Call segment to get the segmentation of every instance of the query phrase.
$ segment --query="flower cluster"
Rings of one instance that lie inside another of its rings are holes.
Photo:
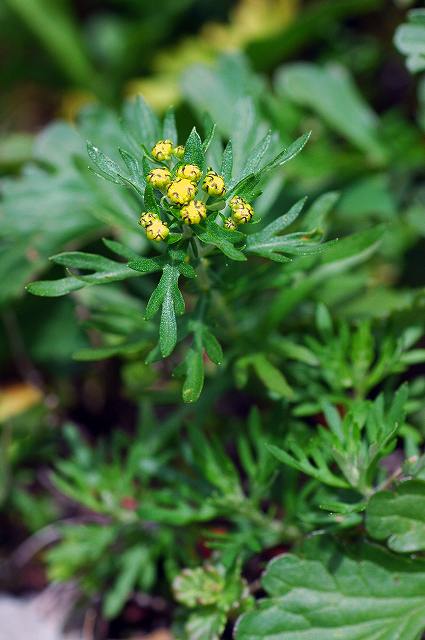
[[[181,145],[175,146],[171,140],[159,140],[151,150],[151,157],[162,165],[152,168],[147,175],[147,183],[162,193],[161,203],[165,213],[187,225],[201,224],[207,217],[209,208],[208,199],[213,198],[222,199],[224,207],[224,198],[226,194],[226,187],[224,178],[210,167],[203,176],[203,171],[197,164],[181,162],[186,149]],[[229,230],[235,230],[238,225],[250,222],[254,214],[253,207],[240,196],[233,196],[228,204],[232,213],[230,217],[224,218],[224,227]],[[146,236],[151,240],[158,241],[165,240],[170,232],[167,222],[163,221],[158,213],[148,211],[141,214],[140,223],[145,230]],[[173,156],[177,158],[175,162],[171,161]]]

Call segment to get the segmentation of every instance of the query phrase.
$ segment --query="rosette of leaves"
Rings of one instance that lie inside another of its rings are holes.
[[[166,241],[151,243],[156,252],[150,252],[146,242],[139,252],[116,240],[105,240],[105,245],[116,257],[74,251],[57,254],[50,259],[67,270],[65,279],[32,282],[27,289],[35,295],[55,297],[78,291],[91,286],[126,280],[157,273],[159,277],[145,306],[145,320],[158,319],[158,343],[147,356],[147,362],[151,363],[171,355],[178,344],[180,364],[174,373],[184,376],[183,399],[187,402],[198,400],[204,381],[205,353],[215,365],[223,364],[223,354],[214,329],[221,326],[226,309],[220,289],[234,278],[234,265],[247,262],[253,254],[272,261],[285,262],[299,256],[323,251],[334,242],[321,243],[323,232],[321,220],[315,225],[308,221],[306,231],[282,235],[283,231],[294,222],[302,209],[304,201],[298,202],[290,211],[254,232],[250,228],[252,224],[239,224],[236,230],[225,229],[224,221],[229,214],[228,202],[236,195],[253,204],[265,187],[271,174],[296,156],[308,141],[309,133],[305,134],[279,153],[275,153],[276,137],[267,132],[257,141],[255,132],[249,131],[252,147],[246,154],[244,163],[236,170],[233,166],[233,145],[230,139],[223,149],[222,141],[216,135],[215,125],[208,120],[204,140],[194,127],[184,144],[184,156],[170,167],[173,175],[182,163],[195,164],[202,170],[201,182],[211,164],[224,177],[226,193],[205,201],[208,216],[198,224],[184,224],[177,206],[162,192],[153,188],[147,181],[149,170],[165,164],[152,157],[148,150],[161,136],[178,143],[174,112],[169,110],[162,124],[142,100],[137,100],[124,123],[123,146],[118,149],[123,163],[115,162],[89,141],[88,148],[92,171],[99,177],[132,191],[141,207],[134,211],[134,233],[137,233],[140,210],[151,211],[168,222],[169,234]],[[252,223],[261,222],[255,214]],[[125,232],[129,227],[126,216]]]

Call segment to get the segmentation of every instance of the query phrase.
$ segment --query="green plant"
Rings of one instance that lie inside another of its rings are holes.
[[[288,63],[278,70],[270,89],[240,55],[223,56],[214,68],[188,68],[181,86],[198,125],[188,132],[171,108],[161,121],[141,100],[124,104],[121,118],[100,106],[83,111],[75,131],[66,125],[52,125],[35,143],[35,162],[19,180],[5,180],[2,277],[3,305],[51,264],[48,279],[30,282],[29,291],[52,301],[26,296],[8,320],[14,356],[21,366],[31,357],[47,371],[43,392],[56,391],[61,414],[46,411],[51,424],[57,425],[54,453],[43,462],[55,509],[51,515],[56,542],[44,554],[51,582],[75,580],[82,596],[107,620],[124,620],[128,601],[160,612],[178,640],[287,638],[417,640],[425,630],[423,611],[425,467],[423,451],[425,285],[420,265],[424,239],[423,156],[420,128],[401,107],[374,112],[348,70],[340,65]],[[47,522],[47,508],[37,521],[27,515],[47,499],[32,496],[30,482],[35,476],[19,471],[36,439],[21,449],[18,432],[8,449],[8,473],[18,480],[4,502],[22,516],[31,532]],[[28,359],[15,337],[21,328]],[[157,626],[147,621],[143,633]],[[75,363],[66,362],[73,350]]]

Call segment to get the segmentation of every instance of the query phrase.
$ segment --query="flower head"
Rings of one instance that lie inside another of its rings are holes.
[[[250,222],[253,216],[254,212],[253,207],[247,203],[243,206],[239,207],[233,211],[232,216],[234,220],[237,224],[244,224]]]
[[[193,182],[198,182],[202,174],[201,168],[195,164],[185,164],[178,167],[177,172],[177,176],[181,178],[185,178]]]
[[[206,218],[206,206],[202,201],[196,200],[191,202],[187,205],[183,206],[180,211],[180,215],[185,224],[199,224],[202,220]]]
[[[161,189],[165,188],[171,181],[171,174],[168,168],[164,167],[155,168],[150,171],[147,176],[147,180],[152,186],[156,188]]]
[[[236,224],[231,217],[229,217],[225,219],[224,223],[224,227],[228,230],[232,231],[236,230]]]
[[[141,216],[139,222],[140,225],[146,229],[146,228],[156,220],[159,220],[158,215],[152,212],[144,212]]]
[[[235,196],[230,200],[229,205],[232,211],[232,217],[236,224],[244,224],[250,222],[254,214],[254,211],[252,205],[248,203],[245,199],[239,196]]]
[[[183,158],[183,157],[185,150],[184,146],[182,145],[177,145],[173,150],[173,155],[180,159]]]
[[[202,186],[203,190],[210,195],[216,196],[220,196],[224,194],[226,190],[225,185],[224,178],[220,175],[214,171],[210,169],[207,173],[204,179]]]
[[[185,178],[175,178],[168,187],[167,192],[168,198],[174,203],[178,205],[183,205],[187,204],[194,199],[196,192],[196,188],[193,183],[189,180]]]
[[[230,201],[229,203],[229,207],[233,210],[234,210],[246,204],[246,200],[240,196],[233,196]]]
[[[157,218],[146,228],[146,235],[148,239],[159,242],[166,239],[169,234],[169,230],[166,223]]]
[[[156,143],[152,149],[151,153],[154,158],[159,161],[170,160],[173,150],[173,145],[172,141],[168,140],[161,140]]]

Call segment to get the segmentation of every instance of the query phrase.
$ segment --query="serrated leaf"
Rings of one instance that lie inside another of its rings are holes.
[[[366,527],[370,536],[378,540],[386,541],[389,548],[396,552],[403,553],[425,550],[425,482],[420,480],[410,480],[401,483],[393,491],[382,491],[375,494],[369,501],[366,512]]]
[[[198,133],[194,126],[185,144],[185,150],[183,158],[183,163],[192,163],[198,165],[202,169],[204,169],[205,163],[205,155],[202,146],[202,142]]]
[[[420,559],[413,560],[394,555],[371,545],[363,545],[339,548],[318,536],[300,557],[289,553],[270,562],[262,579],[263,587],[270,596],[259,602],[258,610],[245,614],[239,621],[236,631],[236,640],[362,640],[417,640],[425,628],[425,562]]]

